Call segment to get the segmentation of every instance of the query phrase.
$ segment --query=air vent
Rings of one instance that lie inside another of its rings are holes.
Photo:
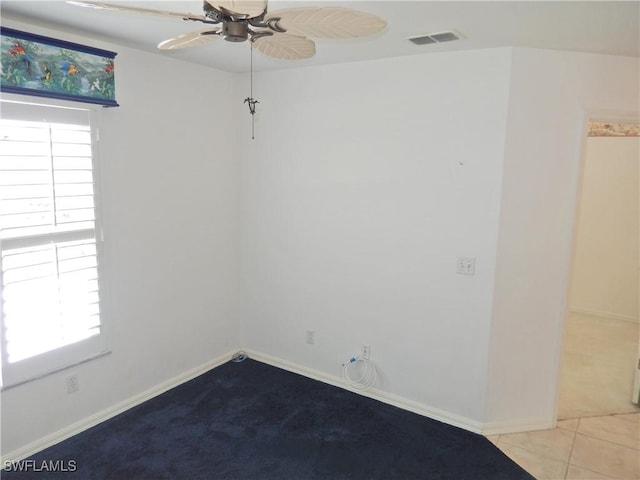
[[[439,43],[435,39],[429,36],[421,36],[419,37],[409,38],[410,41],[417,45],[424,45],[428,44]]]
[[[451,41],[458,40],[463,37],[457,32],[451,31],[444,32],[440,32],[408,38],[408,40],[417,45],[423,45],[439,43],[447,42]]]

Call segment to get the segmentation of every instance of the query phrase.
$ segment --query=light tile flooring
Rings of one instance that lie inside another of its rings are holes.
[[[563,353],[558,414],[559,419],[587,417],[617,413],[631,413],[640,411],[631,401],[633,381],[639,349],[639,324],[632,322],[606,319],[583,314],[571,313],[567,319],[564,349]]]
[[[601,479],[634,480],[640,479],[640,413],[635,413],[574,419],[559,421],[556,429],[489,436],[490,440],[508,456],[539,480],[582,480]]]
[[[640,480],[640,408],[630,402],[635,363],[638,352],[638,324],[600,318],[581,314],[571,314],[568,319],[561,381],[557,429],[498,435],[487,437],[508,456],[539,480],[584,480],[599,479]]]

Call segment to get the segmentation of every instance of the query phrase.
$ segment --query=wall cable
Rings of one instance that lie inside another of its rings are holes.
[[[248,356],[244,351],[241,351],[237,352],[232,356],[231,361],[236,362],[234,363],[239,363],[245,360]]]
[[[357,390],[364,391],[369,391],[375,386],[377,379],[377,371],[375,365],[370,360],[365,358],[360,355],[352,357],[346,362],[342,364],[343,368],[343,378],[349,386]],[[352,375],[357,367],[359,371],[355,378]]]

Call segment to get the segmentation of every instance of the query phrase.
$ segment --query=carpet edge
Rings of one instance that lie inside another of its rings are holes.
[[[397,407],[471,432],[485,436],[539,430],[543,430],[555,428],[555,422],[544,419],[521,419],[516,421],[500,422],[481,422],[393,394],[376,389],[367,392],[351,389],[341,377],[332,375],[293,363],[280,358],[248,349],[242,350],[255,360],[335,386],[357,394],[365,396]]]
[[[155,397],[229,361],[233,354],[239,350],[235,349],[186,371],[140,393],[126,399],[70,425],[4,455],[0,459],[0,464],[4,465],[8,462],[18,462],[71,437],[120,414],[142,403]]]
[[[399,408],[478,434],[483,434],[484,424],[468,418],[442,410],[396,395],[376,389],[365,392],[350,388],[341,377],[335,376],[290,362],[283,359],[251,350],[244,350],[250,358],[321,382],[329,384],[360,395],[368,397]]]

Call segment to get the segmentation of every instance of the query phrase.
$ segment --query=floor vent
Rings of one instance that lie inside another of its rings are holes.
[[[440,32],[408,38],[408,40],[417,45],[424,45],[440,43],[458,40],[463,37],[459,33],[452,31],[448,31],[444,32]]]

